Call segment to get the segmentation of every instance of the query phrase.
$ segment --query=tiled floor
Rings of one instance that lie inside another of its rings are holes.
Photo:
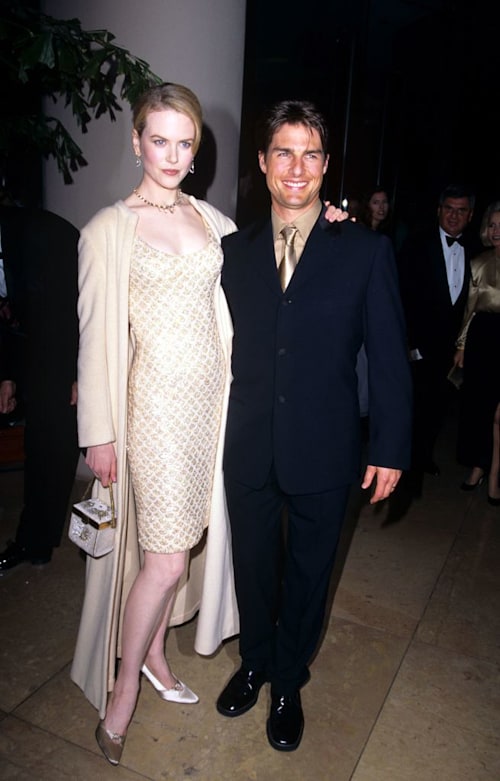
[[[237,663],[237,641],[228,642],[212,659],[198,657],[193,651],[194,622],[170,632],[167,648],[175,670],[202,698],[197,706],[180,706],[162,702],[144,681],[120,767],[112,768],[101,755],[93,737],[98,716],[68,676],[84,585],[84,563],[75,547],[65,540],[50,565],[40,569],[25,564],[0,579],[0,779],[38,781],[124,779],[227,781],[500,781],[500,509],[487,505],[485,488],[469,496],[457,490],[463,475],[453,458],[454,421],[451,417],[440,445],[441,478],[425,480],[421,498],[413,502],[402,519],[396,520],[387,507],[374,510],[358,492],[354,492],[339,564],[333,580],[338,586],[324,640],[312,668],[312,679],[302,692],[306,726],[302,744],[295,753],[282,754],[270,748],[264,735],[269,693],[263,689],[257,706],[239,719],[226,720],[215,711],[214,700]],[[0,546],[14,531],[20,499],[22,472],[0,473]]]

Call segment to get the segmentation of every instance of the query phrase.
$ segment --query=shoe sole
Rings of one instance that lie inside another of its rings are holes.
[[[258,696],[246,705],[235,711],[230,711],[216,703],[216,708],[218,712],[222,715],[226,717],[233,718],[240,716],[247,712],[256,705],[258,700]]]
[[[275,750],[285,752],[290,752],[295,750],[299,747],[303,734],[304,725],[302,725],[300,733],[297,740],[293,743],[284,745],[276,742],[273,738],[271,733],[270,726],[270,722],[269,718],[266,724],[266,729],[268,740],[270,744]]]

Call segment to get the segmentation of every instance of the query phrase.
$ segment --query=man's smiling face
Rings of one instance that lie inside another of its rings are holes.
[[[324,152],[318,131],[301,124],[294,125],[286,123],[277,130],[266,153],[259,151],[259,165],[265,175],[268,188],[270,192],[274,211],[286,222],[291,222],[296,217],[308,210],[318,198],[324,175],[328,167],[328,157]]]

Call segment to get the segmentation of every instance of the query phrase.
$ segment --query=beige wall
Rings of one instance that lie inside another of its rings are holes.
[[[233,218],[235,213],[245,28],[245,0],[43,0],[43,11],[57,18],[79,18],[84,29],[107,29],[117,37],[115,42],[148,62],[153,70],[165,80],[183,83],[195,91],[203,105],[205,122],[215,138],[216,156],[215,175],[206,199]],[[139,179],[130,143],[131,125],[130,111],[127,103],[115,123],[104,116],[90,125],[88,133],[83,136],[75,126],[71,115],[62,108],[49,103],[45,109],[62,119],[81,147],[89,165],[75,174],[74,184],[65,186],[53,160],[45,166],[45,207],[69,219],[80,229],[97,209],[127,195]],[[182,188],[189,193],[189,177]]]

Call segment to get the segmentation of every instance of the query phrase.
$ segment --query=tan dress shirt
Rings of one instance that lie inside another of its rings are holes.
[[[297,259],[299,261],[303,251],[306,242],[322,210],[322,202],[318,199],[306,212],[289,223],[284,222],[273,210],[271,214],[275,255],[277,267],[279,267],[284,255],[285,247],[285,242],[283,237],[280,232],[285,225],[294,225],[298,230],[294,242],[294,247]]]

